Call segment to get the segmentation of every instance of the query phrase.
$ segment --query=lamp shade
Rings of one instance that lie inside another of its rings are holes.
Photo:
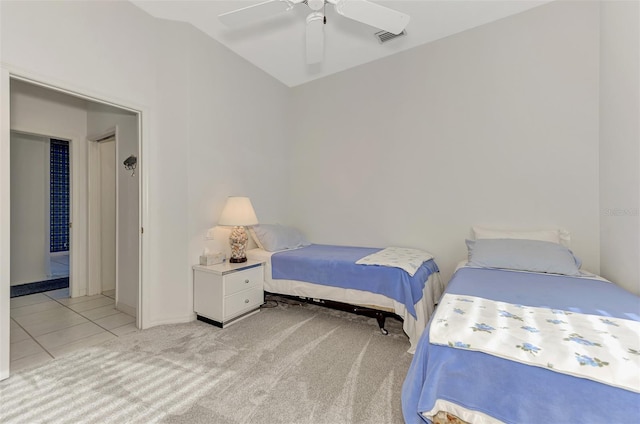
[[[258,220],[249,198],[247,197],[232,197],[227,197],[227,201],[225,205],[218,221],[218,225],[227,226],[249,226],[258,224]]]

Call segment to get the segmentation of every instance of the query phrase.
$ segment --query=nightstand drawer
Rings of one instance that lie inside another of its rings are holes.
[[[255,309],[263,303],[263,294],[262,287],[257,287],[255,288],[236,293],[225,298],[225,315],[224,319],[225,321],[250,310]]]
[[[238,292],[252,288],[262,284],[263,280],[263,267],[257,267],[226,275],[224,279],[224,290],[225,296],[228,296]]]

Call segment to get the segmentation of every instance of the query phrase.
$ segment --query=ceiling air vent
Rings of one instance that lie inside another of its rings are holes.
[[[406,31],[404,29],[402,32],[398,34],[394,34],[386,31],[380,31],[376,33],[375,34],[376,37],[381,44],[406,35]]]

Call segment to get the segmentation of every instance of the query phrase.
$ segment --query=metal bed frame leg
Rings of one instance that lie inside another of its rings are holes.
[[[388,335],[388,331],[384,328],[386,318],[384,314],[380,312],[375,312],[375,317],[377,321],[380,328],[380,330],[383,335]]]

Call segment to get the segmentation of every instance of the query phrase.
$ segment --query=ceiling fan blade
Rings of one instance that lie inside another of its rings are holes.
[[[302,2],[304,0],[269,0],[256,4],[225,13],[218,16],[220,21],[227,26],[232,27],[247,25],[292,9],[294,5]]]
[[[402,32],[407,25],[410,19],[409,15],[403,13],[365,0],[328,0],[332,3],[334,3],[336,12],[346,17],[381,29],[397,35]]]
[[[313,64],[322,62],[324,54],[324,15],[319,12],[314,12],[309,14],[306,20],[307,23],[306,28],[306,54],[307,64]]]

